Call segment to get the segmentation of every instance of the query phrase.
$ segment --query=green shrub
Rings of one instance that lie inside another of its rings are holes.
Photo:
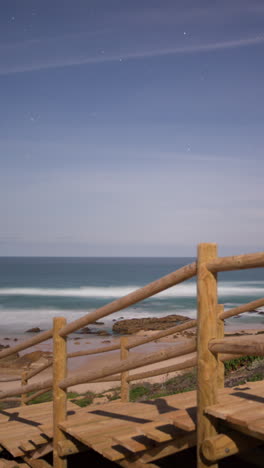
[[[137,386],[139,387],[135,387],[130,390],[130,401],[135,401],[140,398],[144,396],[149,396],[151,392],[150,389],[145,386]]]
[[[254,361],[262,361],[263,359],[263,357],[257,356],[244,356],[242,357],[226,361],[225,362],[224,364],[225,368],[225,374],[227,374],[230,372],[238,369],[245,366],[246,367],[250,366]]]

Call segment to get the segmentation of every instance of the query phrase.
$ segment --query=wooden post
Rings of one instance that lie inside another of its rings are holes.
[[[126,372],[121,372],[121,401],[124,402],[128,402],[129,400],[129,383],[128,381],[129,371],[124,371]],[[129,352],[127,348],[128,341],[128,337],[125,336],[120,338],[120,356],[121,360],[125,360],[129,357]]]
[[[67,377],[67,352],[66,337],[60,337],[59,332],[66,324],[66,319],[63,317],[55,317],[53,323],[53,464],[54,468],[67,468],[67,459],[59,456],[58,445],[59,442],[65,439],[65,435],[58,426],[58,423],[66,419],[67,411],[67,389],[60,389],[59,384],[63,379]]]
[[[28,377],[28,373],[27,371],[23,371],[21,375],[21,385],[24,386],[28,384],[28,380],[27,375]],[[21,394],[21,406],[25,406],[26,404],[27,394],[25,393],[23,394]]]
[[[217,308],[217,328],[216,333],[217,339],[221,339],[224,338],[224,320],[220,318],[220,314],[224,312],[224,306],[218,303]],[[220,358],[220,354],[218,354],[217,357],[218,369],[217,374],[218,388],[224,388],[224,376],[225,370],[224,363]]]
[[[217,358],[208,350],[208,342],[212,339],[217,336],[217,276],[208,270],[206,264],[217,257],[217,248],[216,244],[207,244],[203,243],[198,245],[197,266],[197,297],[198,315],[197,338],[197,468],[203,468],[209,466],[201,451],[201,445],[204,440],[216,435],[216,430],[214,425],[210,419],[204,413],[205,408],[217,402]],[[212,464],[210,468],[217,468],[219,464]]]

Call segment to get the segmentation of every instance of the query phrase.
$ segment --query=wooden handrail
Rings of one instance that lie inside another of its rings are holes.
[[[143,380],[143,379],[161,375],[173,372],[190,368],[196,366],[197,362],[197,355],[195,358],[195,356],[189,359],[188,359],[181,363],[177,363],[173,365],[161,368],[135,374],[130,375],[128,378],[128,382],[131,382],[137,380]]]
[[[128,349],[131,349],[144,344],[151,342],[170,335],[179,332],[195,327],[197,324],[197,320],[191,320],[187,321],[182,324],[171,327],[165,330],[162,330],[150,336],[141,338],[136,338],[135,341],[128,343]]]
[[[71,358],[84,356],[91,355],[108,352],[120,349],[120,343],[119,343],[111,345],[97,348],[95,348],[88,350],[79,351],[70,353],[67,353],[67,358]]]
[[[21,381],[21,376],[17,377],[18,376],[14,377],[16,376],[12,377],[1,377],[0,379],[0,383],[5,382]]]
[[[31,347],[42,342],[52,338],[52,330],[48,330],[39,334],[12,347],[4,349],[5,350],[0,351],[0,359],[6,357],[15,353]]]
[[[60,332],[60,336],[65,336],[85,326],[113,313],[121,310],[145,299],[184,281],[191,278],[196,275],[196,262],[191,263],[145,286],[96,310],[66,325]],[[36,336],[14,346],[0,351],[0,359],[3,358],[52,338],[52,328],[50,330],[40,333]]]
[[[143,380],[143,379],[151,377],[165,374],[176,371],[183,370],[193,367],[197,366],[197,354],[195,353],[193,357],[188,359],[183,362],[174,364],[174,365],[169,366],[149,371],[135,374],[132,374],[128,379],[129,382],[137,380]],[[226,354],[219,354],[219,358],[221,362],[227,361],[235,358],[233,354],[228,354],[224,353]],[[235,355],[236,359],[242,357],[241,353],[240,355]]]
[[[40,368],[33,369],[27,373],[27,380],[28,380],[37,375],[48,368],[52,366],[53,362],[53,360],[48,360],[50,361],[46,363],[39,367]]]
[[[152,353],[143,357],[139,356],[130,358],[125,361],[118,362],[101,369],[84,373],[64,379],[59,386],[63,388],[81,383],[87,382],[86,378],[90,382],[98,380],[101,378],[113,375],[120,372],[140,367],[176,357],[185,355],[195,351],[196,347],[196,340],[189,338],[188,343],[169,347],[168,349]],[[0,399],[6,398],[8,396],[14,396],[32,392],[51,388],[53,385],[53,378],[49,378],[42,382],[30,384],[26,386],[21,386],[4,392],[0,392]]]
[[[48,391],[50,389],[43,389],[45,390],[41,390],[25,398],[25,400],[24,400],[26,404],[36,398],[42,395]]]
[[[236,270],[253,268],[264,267],[264,252],[260,252],[258,253],[248,254],[235,256],[219,257],[211,261],[206,264],[208,270],[213,273]]]
[[[216,339],[209,341],[208,346],[209,350],[213,353],[224,353],[248,355],[257,356],[264,356],[264,336],[240,336],[238,337],[227,337],[220,340]]]
[[[116,373],[130,370],[147,365],[159,362],[179,356],[181,356],[195,351],[196,347],[196,340],[190,339],[188,343],[169,347],[168,349],[157,352],[151,353],[146,356],[140,357],[142,356],[132,357],[125,361],[121,361],[97,370],[84,372],[78,375],[69,377],[65,379],[60,383],[59,387],[64,389],[70,386],[76,385],[82,383],[86,383],[105,377],[109,376]]]
[[[20,395],[23,393],[28,393],[44,389],[48,389],[52,388],[53,384],[53,380],[54,379],[50,378],[43,382],[33,383],[34,384],[29,384],[26,386],[20,386],[16,388],[8,390],[4,392],[0,391],[0,399],[3,399],[9,396],[13,396]]]
[[[196,275],[196,263],[193,262],[149,284],[129,294],[103,306],[95,311],[88,314],[66,325],[60,332],[60,336],[65,336],[89,324],[96,322],[97,320],[128,307],[136,303],[144,300],[177,284],[191,278]]]
[[[129,343],[128,341],[127,349],[131,349],[147,343],[151,342],[178,332],[186,330],[192,328],[196,326],[197,322],[196,320],[189,320],[182,324],[171,327],[165,330],[158,331],[157,333],[153,333],[153,335],[147,337],[137,338]],[[83,356],[96,354],[103,353],[120,349],[120,343],[119,343],[103,347],[95,348],[89,350],[79,351],[67,354],[68,359],[69,358],[79,357]]]
[[[232,317],[241,313],[248,312],[252,311],[264,305],[264,298],[260,298],[262,299],[255,300],[246,304],[244,304],[220,313],[219,318],[223,320]]]

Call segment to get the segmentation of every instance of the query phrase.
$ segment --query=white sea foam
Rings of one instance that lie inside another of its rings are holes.
[[[72,309],[45,308],[33,309],[28,308],[24,309],[15,309],[17,308],[7,309],[0,306],[1,320],[1,334],[10,334],[23,333],[29,328],[37,326],[41,329],[49,329],[52,325],[52,318],[58,316],[64,316],[70,322],[83,316],[94,310],[84,309],[80,310]],[[195,308],[171,307],[165,307],[158,310],[147,310],[140,307],[135,308],[131,307],[102,318],[100,321],[104,321],[104,325],[101,329],[105,328],[110,331],[115,320],[150,317],[160,317],[172,314],[180,314],[192,318],[196,318],[197,313]],[[261,323],[262,317],[255,312],[240,314],[239,323],[246,322]],[[230,305],[224,304],[230,309]],[[264,310],[264,308],[260,308],[257,310]],[[88,326],[93,328],[93,324]]]
[[[0,296],[34,296],[65,297],[94,298],[118,298],[126,295],[134,291],[141,286],[132,285],[128,286],[93,287],[85,286],[78,288],[30,288],[26,287],[20,288],[0,288]],[[257,287],[256,283],[248,282],[234,282],[232,283],[220,283],[218,291],[220,297],[237,296],[247,296],[262,295],[264,291],[264,282],[259,282]],[[172,298],[175,297],[196,297],[196,283],[189,283],[175,286],[158,294],[156,297]]]
[[[92,311],[90,310],[65,310],[51,308],[29,309],[7,309],[1,308],[1,333],[9,333],[14,334],[19,333],[23,333],[29,328],[37,326],[41,329],[49,329],[52,325],[52,318],[58,316],[64,316],[70,322],[81,317],[82,317]],[[175,313],[178,314],[180,313],[190,318],[196,318],[196,310],[194,309],[168,310],[156,312],[139,309],[129,308],[104,317],[100,321],[104,321],[104,327],[100,327],[100,330],[105,328],[111,331],[113,323],[121,318],[127,319],[151,317],[160,317]],[[93,328],[93,325],[89,325],[89,328]]]

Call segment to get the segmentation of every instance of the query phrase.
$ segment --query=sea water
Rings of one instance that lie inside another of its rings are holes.
[[[37,326],[42,329],[50,329],[53,316],[65,316],[69,322],[77,318],[133,291],[193,261],[195,261],[191,258],[85,258],[1,257],[0,262],[0,307],[1,333],[23,333],[29,328]],[[160,317],[170,314],[181,314],[192,318],[196,318],[196,284],[194,278],[124,310],[102,319],[107,329],[111,330],[114,321],[122,318]],[[260,298],[264,296],[264,268],[242,271],[219,273],[219,285],[218,289],[219,303],[224,304],[226,309]],[[235,323],[241,325],[250,323],[253,327],[259,324],[264,324],[264,316],[258,312],[245,313],[238,318],[230,319],[228,323]]]

